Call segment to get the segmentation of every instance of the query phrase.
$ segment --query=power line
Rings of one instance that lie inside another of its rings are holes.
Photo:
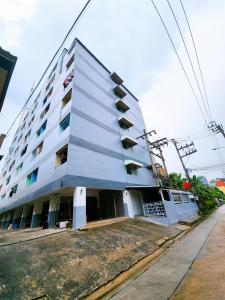
[[[212,117],[210,109],[209,102],[207,94],[204,80],[199,58],[196,45],[195,42],[192,32],[192,31],[188,17],[186,11],[182,2],[182,0],[180,0],[180,2],[186,21],[188,26],[192,41],[196,57],[200,74],[204,91],[205,96],[209,112],[210,116],[210,119],[212,119]]]
[[[207,109],[207,108],[204,97],[203,96],[199,83],[194,67],[188,50],[185,40],[183,35],[179,24],[173,9],[171,5],[169,0],[167,0],[168,5],[175,21],[181,37],[183,44],[185,48],[186,53],[192,69],[195,79],[199,92],[201,96],[204,107],[206,111],[206,113],[210,121],[210,115]]]
[[[55,53],[53,57],[46,68],[40,79],[35,87],[32,91],[27,100],[18,114],[9,128],[6,134],[6,136],[8,135],[15,123],[25,108],[27,104],[38,87],[42,81],[52,63],[53,62],[60,51],[65,42],[76,25],[87,8],[91,1],[92,0],[88,0],[77,17],[72,25],[69,30],[59,47]]]
[[[188,82],[193,94],[196,101],[198,105],[199,109],[200,110],[204,120],[205,123],[206,121],[206,119],[201,106],[199,102],[196,94],[189,78],[183,64],[175,46],[175,45],[168,30],[166,25],[158,9],[153,0],[150,0],[152,3],[159,17],[164,28],[171,43],[175,53],[178,59],[182,69]]]

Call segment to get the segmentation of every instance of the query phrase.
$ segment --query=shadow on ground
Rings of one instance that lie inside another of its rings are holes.
[[[178,235],[181,230],[174,228],[170,228],[138,220],[126,220],[126,221],[102,227],[90,229],[86,231],[78,231],[64,232],[57,234],[46,236],[36,239],[6,246],[0,246],[0,298],[5,300],[10,299],[32,299],[43,296],[43,299],[80,299],[89,294],[94,290],[104,284],[116,277],[120,273],[128,269],[138,261],[158,248],[156,241],[165,236],[172,238]],[[4,236],[4,242],[8,242],[6,233]]]

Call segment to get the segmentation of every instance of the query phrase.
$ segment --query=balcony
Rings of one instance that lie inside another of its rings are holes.
[[[118,121],[119,121],[120,127],[124,129],[128,129],[134,125],[127,117],[123,116],[121,116]]]
[[[116,84],[121,85],[123,82],[123,80],[119,77],[117,73],[116,74],[115,72],[111,74],[111,78]]]
[[[137,141],[127,136],[123,136],[121,140],[124,148],[127,149],[128,149],[138,144]]]
[[[130,108],[123,100],[119,99],[115,102],[115,103],[118,110],[124,113],[125,112],[129,110]]]
[[[115,95],[121,99],[127,95],[125,91],[118,85],[116,86],[115,86],[113,90],[114,90]]]

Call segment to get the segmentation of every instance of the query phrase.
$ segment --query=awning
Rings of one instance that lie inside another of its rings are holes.
[[[131,147],[136,145],[139,143],[137,141],[127,136],[125,136],[121,138],[121,140],[123,144],[123,145]]]
[[[127,117],[123,116],[122,115],[119,119],[119,124],[123,127],[129,128],[133,126],[133,123],[130,121],[129,120]]]
[[[116,104],[117,109],[121,110],[121,111],[125,112],[131,108],[123,101],[124,100],[119,99],[115,102]]]
[[[136,169],[144,167],[142,166],[144,165],[140,163],[133,160],[125,160],[125,166],[129,166]]]
[[[127,95],[125,91],[118,85],[115,87],[113,88],[115,89],[113,89],[116,96],[119,96],[117,97],[122,98],[126,96]]]
[[[115,83],[119,85],[123,83],[123,80],[119,77],[117,73],[116,74],[115,72],[111,74],[111,78]]]

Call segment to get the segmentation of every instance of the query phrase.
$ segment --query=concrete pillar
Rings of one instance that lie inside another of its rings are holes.
[[[86,187],[77,187],[74,189],[73,200],[73,229],[78,229],[85,226],[86,224]]]
[[[32,206],[28,205],[25,205],[23,208],[22,215],[20,223],[20,227],[18,228],[23,229],[28,225],[28,223],[30,218],[32,214]]]
[[[4,214],[3,215],[2,222],[1,223],[1,227],[2,229],[6,229],[5,226],[6,228],[5,224],[6,226],[7,217],[7,213],[6,213]]]
[[[51,228],[55,227],[57,222],[59,221],[59,217],[60,203],[60,195],[54,195],[50,196],[49,208],[48,217],[48,227]]]
[[[124,190],[123,192],[123,196],[124,212],[126,217],[134,218],[134,215],[132,203],[132,198],[131,191],[127,190]]]
[[[13,217],[12,228],[15,229],[19,229],[22,215],[23,210],[22,207],[20,207],[16,209]]]
[[[39,200],[34,203],[34,207],[33,211],[31,224],[31,228],[35,228],[41,226],[41,219],[43,206],[43,202]]]
[[[5,229],[8,229],[9,225],[12,224],[13,218],[13,211],[10,211],[9,213],[8,211],[7,218],[5,226]]]

